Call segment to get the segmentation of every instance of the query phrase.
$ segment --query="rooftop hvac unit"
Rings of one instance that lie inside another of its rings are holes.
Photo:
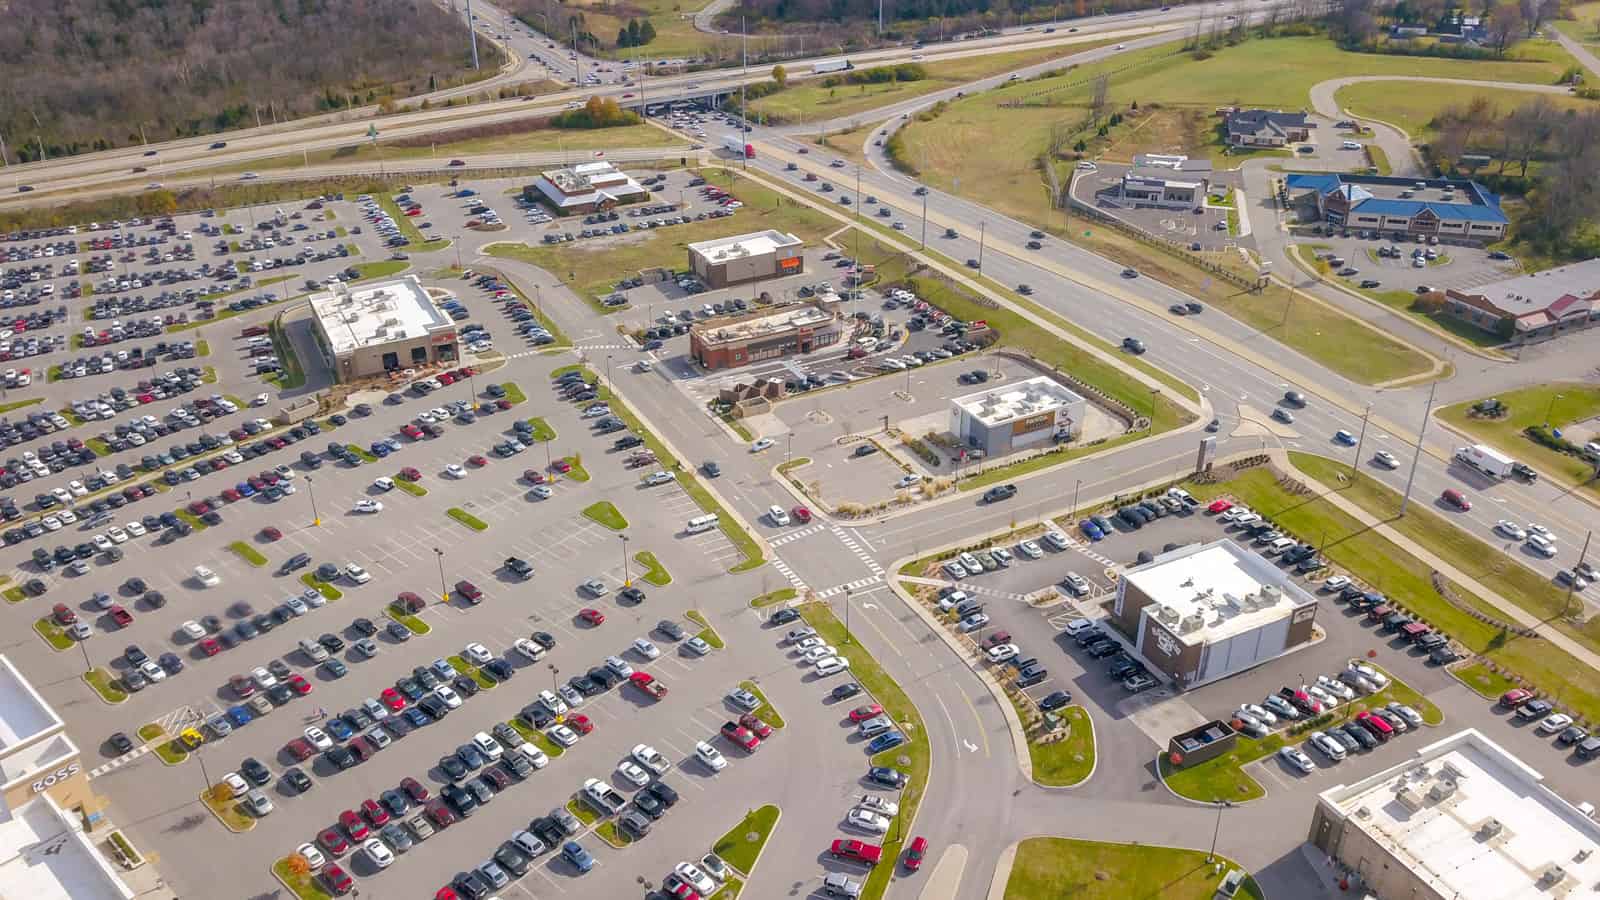
[[[1564,868],[1558,865],[1552,865],[1541,874],[1539,881],[1540,886],[1546,886],[1558,884],[1566,878],[1567,874]]]
[[[1396,793],[1396,800],[1412,812],[1416,812],[1422,809],[1424,805],[1423,797],[1419,793],[1408,786],[1403,788]]]
[[[1192,614],[1183,618],[1179,625],[1179,632],[1182,634],[1188,634],[1199,630],[1205,626],[1204,618],[1198,614]]]
[[[1441,776],[1447,776],[1454,781],[1459,782],[1467,780],[1467,774],[1458,767],[1448,760],[1442,763],[1440,771]]]
[[[1503,830],[1503,825],[1498,819],[1491,818],[1482,823],[1478,830],[1477,835],[1480,839],[1488,840],[1501,834]]]
[[[1268,584],[1261,587],[1259,597],[1260,603],[1262,607],[1266,607],[1274,605],[1282,598],[1282,589],[1275,585]]]
[[[1177,611],[1170,607],[1163,605],[1159,605],[1154,614],[1157,621],[1165,625],[1171,626],[1175,624],[1179,621],[1180,617]]]
[[[1428,795],[1430,799],[1436,802],[1444,801],[1454,795],[1458,788],[1455,782],[1446,778],[1440,778],[1433,785],[1429,791]]]

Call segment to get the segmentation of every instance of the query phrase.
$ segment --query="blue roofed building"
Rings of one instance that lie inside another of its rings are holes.
[[[1309,195],[1315,200],[1318,217],[1328,224],[1352,231],[1370,231],[1397,238],[1436,237],[1442,240],[1488,243],[1503,239],[1509,221],[1501,209],[1499,197],[1474,181],[1446,179],[1415,180],[1407,178],[1336,173],[1292,173],[1286,176],[1286,187],[1292,200]]]

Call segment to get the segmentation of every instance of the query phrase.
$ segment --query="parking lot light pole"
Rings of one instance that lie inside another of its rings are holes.
[[[631,586],[631,580],[628,563],[627,544],[629,539],[626,534],[618,534],[622,547],[622,555],[624,570],[624,578],[623,585],[625,588]]]
[[[320,517],[316,508],[313,485],[313,478],[308,474],[306,478],[307,492],[313,514],[312,526],[320,526]]]
[[[1217,813],[1214,829],[1213,838],[1206,860],[1209,863],[1213,862],[1215,858],[1216,846],[1220,829],[1222,813],[1225,808],[1231,808],[1233,804],[1229,801],[1224,800],[1215,802]]]
[[[844,643],[851,643],[851,636],[849,622],[850,603],[852,592],[848,587],[844,592],[845,632]]]
[[[550,663],[548,667],[551,674],[552,680],[552,693],[555,693],[558,685],[557,678],[558,678],[559,670],[556,665]]]
[[[444,554],[442,549],[435,547],[432,551],[435,553],[438,567],[441,588],[440,592],[441,598],[441,602],[448,604],[449,595],[445,583],[445,579],[442,560]]]
[[[1079,495],[1079,491],[1081,487],[1081,480],[1075,480],[1073,499],[1071,510],[1068,518],[1075,518]]]
[[[1399,516],[1403,517],[1406,513],[1415,476],[1420,460],[1424,435],[1431,412],[1437,385],[1436,380],[1430,388],[1428,399],[1417,436],[1412,466],[1408,478],[1401,505],[1398,512]]]

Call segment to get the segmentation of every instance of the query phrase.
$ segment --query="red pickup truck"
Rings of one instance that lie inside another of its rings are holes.
[[[637,671],[628,676],[630,683],[657,700],[664,698],[669,691],[664,684],[648,673]]]
[[[881,859],[883,850],[880,846],[856,840],[843,839],[833,841],[829,852],[835,857],[845,858],[862,862],[870,866],[875,866]]]

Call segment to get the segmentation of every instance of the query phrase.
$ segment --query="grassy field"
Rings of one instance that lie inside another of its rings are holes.
[[[673,270],[684,268],[688,243],[773,228],[793,233],[813,245],[838,225],[817,211],[782,200],[779,195],[729,170],[704,169],[697,172],[710,182],[729,189],[746,205],[733,216],[651,230],[603,240],[580,241],[556,245],[503,243],[489,245],[487,255],[528,262],[560,277],[567,286],[591,302],[598,311],[610,313],[627,307],[602,307],[598,299],[610,294],[617,281],[644,269],[661,266]]]
[[[853,164],[864,166],[868,163],[862,152],[862,146],[878,124],[867,124],[844,131],[836,131],[822,136],[815,142],[819,146],[825,147],[833,154],[843,158]]]
[[[1093,726],[1085,709],[1080,706],[1070,706],[1060,712],[1071,728],[1068,739],[1051,743],[1043,744],[1030,741],[1028,745],[1034,781],[1047,786],[1070,786],[1080,783],[1090,775],[1095,766],[1095,747]]]
[[[476,531],[484,531],[489,527],[486,522],[462,509],[455,507],[450,507],[446,512],[450,518]]]
[[[1168,787],[1180,796],[1203,802],[1216,802],[1225,800],[1237,802],[1259,798],[1266,793],[1260,784],[1242,770],[1243,765],[1274,753],[1286,743],[1282,735],[1275,733],[1259,740],[1240,735],[1234,749],[1225,754],[1183,769],[1174,769],[1163,753],[1159,761],[1163,779]]]
[[[1115,38],[1002,53],[923,63],[928,77],[917,81],[823,87],[819,78],[796,83],[790,88],[750,103],[750,117],[778,123],[801,123],[859,115],[870,116],[872,110],[988,77],[1081,53],[1113,43]]]
[[[581,513],[586,517],[602,525],[615,531],[621,531],[628,526],[628,521],[610,501],[599,501],[585,508]]]
[[[635,561],[644,567],[644,572],[640,575],[641,579],[653,585],[660,586],[666,586],[672,582],[672,578],[669,572],[654,554],[650,551],[640,551],[633,556]]]
[[[1337,92],[1336,99],[1340,106],[1356,116],[1377,119],[1402,128],[1416,142],[1427,142],[1438,135],[1432,124],[1439,112],[1449,107],[1465,108],[1475,97],[1484,97],[1497,115],[1502,115],[1519,106],[1541,99],[1551,102],[1560,110],[1580,110],[1596,108],[1595,102],[1572,96],[1552,95],[1507,89],[1435,83],[1368,82],[1346,86]]]
[[[1590,44],[1600,44],[1600,2],[1589,2],[1572,6],[1567,10],[1573,18],[1558,20],[1553,23],[1556,28],[1569,37],[1580,42]]]
[[[707,4],[701,0],[634,0],[623,7],[615,7],[601,0],[580,0],[571,5],[582,10],[584,27],[609,45],[630,17],[647,18],[656,32],[655,38],[643,48],[616,48],[595,51],[595,56],[623,60],[641,56],[652,59],[702,56],[719,40],[735,47],[738,38],[704,33],[693,28],[692,15]],[[535,14],[528,17],[533,27],[540,28],[543,24],[542,17]]]
[[[1051,837],[1034,837],[1021,842],[1004,892],[1004,900],[1050,900],[1067,897],[1084,900],[1211,900],[1220,880],[1202,851],[1139,845],[1106,843]],[[1253,878],[1246,878],[1236,896],[1245,900],[1263,900],[1264,894]]]
[[[395,275],[409,268],[410,262],[403,260],[381,260],[375,261],[358,263],[353,266],[359,271],[358,281]]]
[[[768,804],[749,811],[746,816],[713,845],[712,850],[732,867],[748,876],[753,868],[765,843],[769,838],[780,817],[780,809],[774,805]]]
[[[1439,409],[1436,414],[1440,419],[1477,440],[1495,447],[1552,475],[1557,475],[1570,484],[1587,483],[1593,490],[1593,467],[1580,459],[1548,449],[1524,437],[1523,432],[1527,426],[1550,424],[1556,429],[1600,415],[1600,386],[1575,383],[1551,383],[1500,394],[1496,396],[1509,410],[1509,414],[1499,419],[1473,418],[1468,415],[1476,400]]]
[[[1600,720],[1600,674],[1543,640],[1507,636],[1440,596],[1433,588],[1430,567],[1324,500],[1284,492],[1268,469],[1256,467],[1225,483],[1187,486],[1203,502],[1224,494],[1237,498],[1290,533],[1323,543],[1325,555],[1334,566],[1388,596],[1473,652],[1482,655],[1553,693],[1560,688],[1562,702],[1590,720]],[[1462,604],[1503,620],[1508,615],[1456,584],[1450,588]]]
[[[1486,698],[1497,699],[1517,685],[1513,680],[1489,669],[1487,665],[1480,663],[1476,663],[1451,670],[1452,674],[1471,690]]]

